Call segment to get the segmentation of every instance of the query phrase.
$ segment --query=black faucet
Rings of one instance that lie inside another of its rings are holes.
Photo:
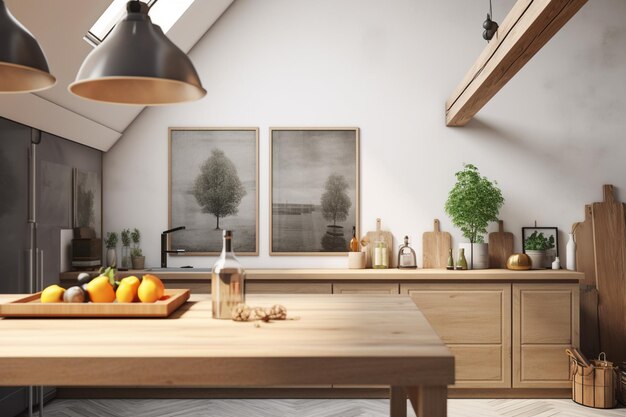
[[[186,251],[183,249],[171,250],[167,250],[167,236],[168,234],[176,231],[183,230],[187,227],[181,226],[179,227],[173,228],[162,232],[161,237],[161,268],[167,268],[167,253],[183,253]]]

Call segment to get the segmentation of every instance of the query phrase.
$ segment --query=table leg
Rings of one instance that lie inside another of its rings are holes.
[[[403,387],[393,386],[390,389],[390,417],[407,417],[407,397],[405,389]]]
[[[420,386],[406,388],[406,392],[408,397],[411,402],[417,417],[447,417],[447,386]]]

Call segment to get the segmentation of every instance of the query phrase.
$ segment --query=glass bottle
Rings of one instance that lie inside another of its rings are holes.
[[[131,253],[130,246],[127,246],[123,245],[122,248],[122,260],[121,264],[122,264],[120,269],[129,269],[132,267],[131,260]]]
[[[356,228],[357,227],[353,226],[352,231],[352,239],[350,240],[349,247],[349,251],[352,252],[359,252],[360,248],[359,247],[359,242],[356,236]]]
[[[398,268],[402,269],[403,268],[412,269],[417,268],[416,257],[415,252],[409,245],[409,237],[405,235],[404,240],[404,244],[400,246],[398,254]]]
[[[375,243],[374,252],[373,269],[384,269],[388,268],[388,263],[389,258],[388,253],[388,249],[386,243],[382,240],[380,240]]]
[[[462,247],[460,250],[459,248],[459,253],[457,261],[456,268],[458,270],[467,270],[468,268],[467,259],[466,261],[464,250]]]
[[[454,262],[452,249],[449,249],[449,254],[446,267],[447,270],[454,270],[455,268]]]
[[[232,315],[232,310],[239,304],[245,302],[245,271],[237,259],[232,249],[232,231],[228,230],[223,230],[223,249],[219,258],[214,265],[212,269],[212,316],[216,319],[231,319]]]

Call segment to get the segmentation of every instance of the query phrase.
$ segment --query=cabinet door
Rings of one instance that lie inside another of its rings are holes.
[[[334,283],[332,287],[333,294],[399,294],[399,283]]]
[[[579,346],[579,289],[577,284],[514,284],[513,289],[513,388],[571,388],[569,377],[569,360],[565,353],[566,348]]]
[[[470,283],[438,284],[418,284],[401,284],[401,292],[410,296],[441,338],[455,355],[455,388],[511,388],[511,284],[474,284]]]

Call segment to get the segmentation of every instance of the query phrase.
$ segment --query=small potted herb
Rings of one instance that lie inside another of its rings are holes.
[[[524,251],[530,258],[532,262],[532,269],[544,269],[547,251],[555,246],[555,239],[553,235],[546,239],[544,234],[537,231],[534,231],[531,235],[526,238],[524,242]]]
[[[445,205],[445,211],[450,217],[454,225],[460,229],[464,237],[469,240],[469,243],[462,243],[458,246],[465,251],[465,256],[469,260],[468,265],[469,269],[485,269],[489,267],[488,246],[484,241],[484,236],[487,232],[488,223],[498,220],[499,210],[505,202],[496,181],[493,182],[481,175],[476,166],[466,163],[463,170],[455,174],[457,182],[450,192]]]
[[[145,257],[142,252],[140,245],[141,235],[139,230],[136,227],[130,234],[133,243],[133,247],[131,251],[132,268],[136,270],[140,270],[144,269],[145,265]]]
[[[131,233],[129,229],[123,229],[120,234],[121,238],[122,246],[122,260],[121,269],[131,269],[131,252],[130,248],[131,244]]]
[[[118,240],[118,235],[114,232],[108,232],[105,239],[105,245],[107,249],[106,256],[107,266],[114,268],[116,265],[116,248]]]

